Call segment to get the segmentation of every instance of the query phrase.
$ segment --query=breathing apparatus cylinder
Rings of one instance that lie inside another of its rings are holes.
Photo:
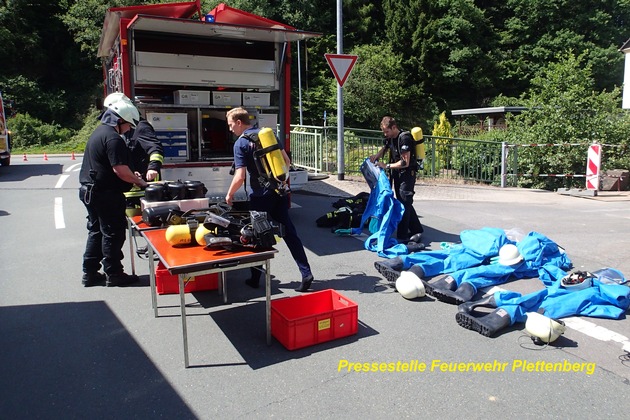
[[[258,136],[261,146],[264,149],[278,147],[263,154],[264,159],[261,159],[261,163],[266,167],[264,168],[268,175],[282,182],[287,181],[288,173],[289,172],[275,136],[271,128],[265,127],[259,131]]]
[[[426,155],[424,142],[422,129],[419,127],[414,127],[411,131],[412,136],[415,141],[415,146],[416,158],[424,160]]]
[[[192,245],[199,244],[196,240],[196,230],[198,230],[199,224],[195,223],[187,223],[189,224],[172,225],[167,228],[165,232],[165,238],[168,243],[173,246]]]
[[[197,244],[201,245],[202,246],[206,246],[205,235],[213,232],[201,224],[196,230],[195,233],[195,237]]]

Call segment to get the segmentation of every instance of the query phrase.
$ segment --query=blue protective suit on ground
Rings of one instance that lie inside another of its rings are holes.
[[[458,285],[464,282],[472,284],[477,289],[505,283],[513,278],[539,278],[547,286],[551,286],[556,278],[564,276],[566,270],[570,269],[572,264],[567,254],[560,250],[556,243],[538,232],[531,232],[520,241],[516,245],[523,259],[520,263],[508,266],[497,264],[488,264],[457,271],[450,274],[456,281]]]
[[[492,257],[497,256],[501,247],[506,244],[514,242],[509,241],[503,229],[487,227],[477,230],[465,230],[460,233],[461,243],[444,250],[420,252],[407,255],[401,256],[403,263],[403,270],[407,270],[413,265],[420,265],[427,277],[431,277],[440,274],[452,273],[460,270],[478,266],[488,261]]]
[[[552,286],[523,296],[519,293],[508,291],[502,291],[494,293],[494,298],[498,308],[505,309],[511,317],[511,324],[519,322],[526,322],[526,312],[537,312],[540,308],[544,308],[544,315],[550,318],[560,318],[577,315],[593,317],[616,319],[621,319],[630,306],[630,287],[616,284],[604,284],[594,279],[591,287],[577,291],[572,291],[560,286],[560,280],[563,276],[556,279]]]

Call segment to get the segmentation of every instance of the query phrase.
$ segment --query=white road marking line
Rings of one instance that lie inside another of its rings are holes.
[[[55,188],[62,188],[64,182],[68,179],[70,175],[60,175],[59,179],[56,185],[55,184]]]
[[[65,172],[71,172],[76,170],[80,170],[81,164],[82,163],[77,163],[73,165],[72,165],[65,170]]]
[[[65,224],[63,212],[63,204],[62,197],[55,197],[54,210],[54,215],[55,225],[56,229],[63,229],[66,227]]]

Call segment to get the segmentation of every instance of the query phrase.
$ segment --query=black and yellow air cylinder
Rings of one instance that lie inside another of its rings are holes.
[[[272,150],[264,155],[264,159],[268,169],[268,173],[276,179],[282,182],[286,181],[288,176],[289,171],[280,149]],[[266,127],[259,130],[258,137],[262,148],[265,149],[277,145],[277,140],[271,128]]]
[[[422,129],[419,127],[414,127],[411,131],[412,137],[414,138],[415,142],[416,159],[424,159],[426,154],[424,142]]]

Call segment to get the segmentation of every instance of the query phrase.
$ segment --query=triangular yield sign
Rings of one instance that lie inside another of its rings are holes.
[[[329,54],[325,54],[325,57],[334,75],[338,82],[340,87],[344,87],[343,86],[351,72],[358,58],[357,55]]]

